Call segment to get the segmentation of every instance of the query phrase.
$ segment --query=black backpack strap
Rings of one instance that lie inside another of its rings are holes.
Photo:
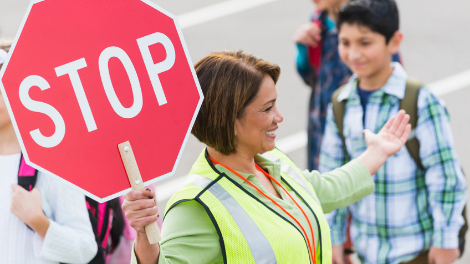
[[[346,84],[337,89],[333,94],[331,99],[332,105],[333,113],[338,130],[338,134],[340,137],[342,141],[343,150],[345,157],[349,159],[349,155],[346,148],[345,139],[343,132],[343,127],[344,119],[346,104],[346,100],[342,100],[339,103],[337,99],[339,95],[344,89],[346,86]]]
[[[103,249],[99,234],[98,233],[98,223],[99,209],[98,202],[86,196],[86,201],[89,208],[88,207],[88,212],[91,225],[95,236],[95,240],[97,244],[98,249],[96,254],[94,258],[88,263],[91,264],[105,264],[105,249]]]
[[[118,245],[125,226],[124,215],[123,215],[120,202],[119,197],[113,199],[107,202],[103,212],[99,212],[99,203],[89,197],[86,197],[86,201],[88,205],[88,210],[90,221],[92,225],[95,236],[96,243],[98,244],[98,250],[97,254],[90,264],[102,264],[107,254],[112,253]],[[109,230],[108,244],[105,248],[102,244]],[[100,233],[98,233],[98,226],[100,223],[99,214],[103,214]],[[111,228],[109,226],[111,220]]]
[[[400,100],[400,109],[405,110],[410,117],[410,122],[413,132],[416,129],[418,120],[418,98],[420,90],[423,85],[422,83],[415,79],[409,78],[407,81],[406,85],[404,98]],[[418,139],[414,137],[406,142],[406,147],[411,156],[417,165],[419,169],[424,170],[419,154],[420,145]]]
[[[101,242],[103,242],[106,236],[107,230],[108,232],[109,220],[109,212],[110,210],[109,203],[106,203],[105,211],[104,213],[104,217],[102,221],[101,232],[99,235],[99,238]]]
[[[25,160],[22,153],[21,152],[19,166],[17,178],[18,178],[18,185],[22,186],[25,190],[30,191],[34,188],[37,181],[38,172],[39,171],[35,169],[26,164]]]
[[[124,216],[122,211],[121,204],[119,197],[117,197],[107,202],[112,210],[113,212],[113,218],[110,232],[111,246],[108,250],[108,253],[112,253],[120,242],[121,234],[122,236],[124,230],[125,224]]]

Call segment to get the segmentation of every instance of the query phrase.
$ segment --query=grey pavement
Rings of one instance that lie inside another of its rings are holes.
[[[281,66],[282,72],[277,88],[279,96],[278,103],[285,120],[278,131],[278,138],[282,138],[305,129],[307,122],[307,111],[310,89],[304,85],[296,73],[294,66],[295,47],[292,41],[292,35],[297,26],[308,21],[310,14],[314,7],[309,0],[279,0],[258,7],[185,29],[183,31],[193,63],[213,51],[229,49],[242,49],[258,55]],[[470,41],[470,36],[467,32],[470,21],[468,14],[470,2],[459,0],[415,0],[411,1],[397,0],[401,14],[401,28],[405,37],[401,50],[405,67],[409,74],[429,83],[465,70],[470,69],[470,50],[467,46]],[[458,154],[466,171],[470,171],[470,141],[466,137],[469,133],[469,116],[465,107],[470,96],[470,87],[441,96],[447,103],[452,120],[452,125]],[[0,38],[13,38],[21,22],[29,2],[25,0],[0,0]],[[152,0],[157,4],[174,14],[178,15],[220,2],[216,0]],[[191,135],[174,178],[179,176],[179,184],[183,182],[183,177],[187,172],[204,146]],[[302,148],[289,154],[300,167],[306,167],[306,149]],[[470,263],[470,246],[467,246],[467,252],[457,264]],[[158,206],[162,212],[167,201],[161,200]],[[162,186],[172,178],[157,184]]]

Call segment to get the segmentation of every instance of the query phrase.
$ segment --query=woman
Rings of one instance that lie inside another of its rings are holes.
[[[302,171],[284,154],[275,147],[275,132],[283,119],[276,105],[277,95],[275,85],[280,73],[278,66],[241,51],[214,53],[200,60],[195,67],[205,98],[192,130],[193,135],[207,145],[191,169],[185,186],[172,197],[168,204],[163,224],[162,240],[160,244],[149,245],[143,226],[156,221],[158,214],[152,191],[148,189],[141,192],[133,191],[126,195],[123,207],[131,226],[137,230],[132,263],[331,263],[331,249],[328,225],[322,213],[346,206],[371,193],[375,187],[371,177],[385,161],[387,157],[397,152],[404,144],[410,132],[409,117],[403,111],[389,121],[377,135],[365,130],[368,148],[363,155],[344,166],[327,174],[321,175],[316,171]]]

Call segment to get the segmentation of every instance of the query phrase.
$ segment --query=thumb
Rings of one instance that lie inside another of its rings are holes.
[[[38,191],[37,187],[34,187],[31,191],[31,193],[36,193],[40,194],[39,189]]]
[[[428,256],[428,264],[434,264],[434,256],[432,248],[431,249],[430,251],[429,249]]]

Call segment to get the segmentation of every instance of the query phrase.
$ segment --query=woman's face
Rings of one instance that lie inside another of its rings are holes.
[[[275,149],[275,132],[278,128],[277,124],[283,121],[283,117],[277,108],[276,104],[277,94],[274,81],[268,76],[265,77],[253,102],[246,107],[244,115],[235,121],[235,131],[237,143],[237,153],[245,153],[250,155],[254,155]]]

